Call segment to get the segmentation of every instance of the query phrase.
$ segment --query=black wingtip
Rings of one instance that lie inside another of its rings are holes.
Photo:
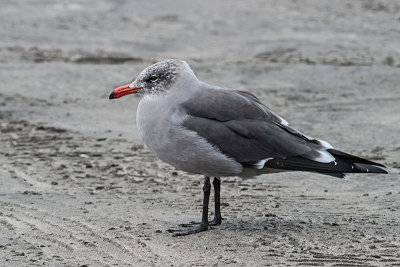
[[[288,170],[297,171],[304,171],[315,172],[340,178],[345,178],[346,174],[355,173],[368,173],[387,174],[387,171],[379,167],[373,165],[383,165],[345,153],[340,151],[332,150],[331,151],[327,150],[335,156],[335,161],[328,163],[323,163],[308,159],[301,156],[292,157],[284,159],[273,159],[266,162],[264,166],[265,167]]]
[[[358,163],[353,163],[354,166],[356,170],[362,173],[375,173],[386,174],[389,173],[385,170],[379,167],[374,166],[370,164]]]
[[[386,168],[386,166],[380,163],[379,163],[362,158],[346,153],[335,149],[328,149],[327,151],[333,155],[334,156],[338,156],[342,159],[344,159],[350,162],[355,163],[360,163],[364,164],[373,165],[381,167]]]

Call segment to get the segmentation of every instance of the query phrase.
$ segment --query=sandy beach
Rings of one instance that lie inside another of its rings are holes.
[[[205,1],[60,1],[41,0],[37,1],[7,1],[0,5],[0,246],[0,266],[329,266],[400,266],[400,1],[380,0],[325,1],[315,0],[223,2]],[[249,180],[232,177],[222,178],[221,191],[223,224],[204,233],[183,237],[174,237],[164,230],[201,217],[203,177],[177,170],[159,160],[141,143],[136,128],[136,109],[140,98],[136,96],[125,97],[117,101],[108,101],[108,95],[113,89],[134,79],[143,68],[164,58],[179,58],[188,62],[201,81],[252,92],[294,127],[308,135],[330,142],[335,148],[387,165],[388,175],[359,174],[344,180],[316,174],[297,172],[266,175]]]

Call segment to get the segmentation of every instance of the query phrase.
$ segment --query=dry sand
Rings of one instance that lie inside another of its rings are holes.
[[[2,266],[48,265],[53,266],[150,266],[238,266],[293,265],[400,266],[400,255],[400,8],[400,1],[287,1],[252,1],[216,3],[210,0],[194,3],[187,1],[58,1],[2,1],[0,11],[0,260]],[[252,92],[295,127],[312,136],[326,140],[339,149],[383,163],[388,167],[389,175],[354,175],[348,181],[310,173],[287,173],[264,176],[244,181],[236,177],[222,179],[222,225],[197,235],[175,238],[164,230],[179,223],[201,219],[202,177],[178,171],[156,159],[138,140],[135,124],[135,113],[139,97],[126,97],[118,101],[108,101],[107,97],[111,89],[134,78],[141,69],[155,61],[172,57],[188,60],[200,80]]]

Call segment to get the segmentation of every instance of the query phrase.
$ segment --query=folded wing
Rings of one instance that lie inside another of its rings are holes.
[[[369,161],[335,150],[326,142],[309,137],[290,127],[286,121],[274,113],[253,95],[247,92],[224,89],[206,89],[196,93],[194,97],[181,105],[190,116],[184,121],[183,126],[197,133],[226,155],[234,159],[245,167],[261,169],[265,167],[288,170],[311,171],[341,177],[344,172],[386,172],[378,167],[367,167],[372,165],[383,166],[379,164]]]

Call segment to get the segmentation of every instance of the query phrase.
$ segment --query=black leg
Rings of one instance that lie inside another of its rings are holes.
[[[214,190],[215,208],[215,212],[214,219],[211,221],[209,223],[210,226],[213,226],[221,224],[222,220],[222,218],[220,208],[220,186],[221,182],[219,178],[220,177],[214,177],[213,184]]]
[[[182,236],[197,233],[208,230],[208,211],[209,199],[211,188],[210,178],[207,176],[205,176],[203,191],[204,198],[203,199],[203,204],[202,219],[201,223],[198,227],[194,227],[190,229],[180,230],[168,229],[167,231],[171,233],[175,236]]]
[[[214,177],[213,183],[214,189],[215,210],[215,214],[213,220],[208,222],[208,226],[213,226],[220,225],[222,221],[222,218],[220,208],[220,185],[221,183],[219,177]],[[190,221],[189,223],[179,224],[179,226],[186,227],[199,227],[202,223],[203,222]]]

